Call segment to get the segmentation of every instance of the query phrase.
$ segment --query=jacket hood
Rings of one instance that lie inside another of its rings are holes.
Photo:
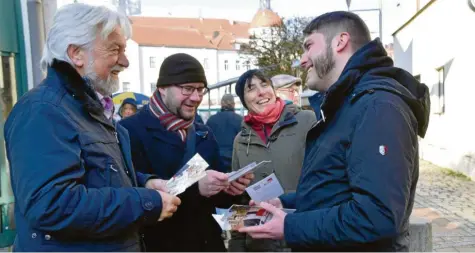
[[[137,104],[135,99],[131,98],[126,98],[126,100],[125,98],[119,108],[118,112],[119,116],[123,117],[122,112],[123,107],[127,104],[132,105],[135,109],[136,110],[138,109]]]
[[[394,67],[392,59],[388,56],[379,38],[377,38],[361,48],[350,58],[337,82],[330,87],[323,98],[321,108],[326,114],[330,114],[338,108],[345,97],[351,95],[352,102],[367,93],[371,93],[377,90],[384,90],[400,96],[408,105],[414,114],[418,122],[418,135],[424,137],[428,127],[430,112],[430,96],[428,87],[418,81],[408,72],[400,68]],[[313,96],[319,97],[323,95],[317,94]],[[315,102],[315,98],[310,100]]]

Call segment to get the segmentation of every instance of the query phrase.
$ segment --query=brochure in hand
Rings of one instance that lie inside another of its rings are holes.
[[[253,171],[259,167],[261,165],[265,163],[269,163],[272,161],[262,161],[258,163],[254,162],[236,171],[228,173],[228,182],[231,182],[236,180],[244,175]]]
[[[170,194],[175,196],[180,194],[186,190],[189,187],[201,179],[206,176],[206,170],[209,166],[207,162],[197,153],[180,169],[178,173],[173,176],[167,183],[167,187]]]
[[[223,230],[237,230],[242,227],[262,225],[272,219],[272,214],[264,209],[258,206],[238,205],[232,205],[226,214],[218,215],[213,215],[213,216]],[[295,211],[294,209],[284,209],[282,210],[288,213],[291,213]]]

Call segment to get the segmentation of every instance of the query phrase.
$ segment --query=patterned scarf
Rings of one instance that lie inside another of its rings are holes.
[[[187,121],[178,117],[174,114],[170,112],[163,102],[160,95],[158,88],[151,97],[149,107],[152,114],[158,118],[163,126],[169,131],[173,131],[178,133],[183,142],[185,142],[187,133],[187,129],[192,125],[194,120]]]

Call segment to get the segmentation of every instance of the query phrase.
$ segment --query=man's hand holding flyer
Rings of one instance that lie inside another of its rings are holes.
[[[238,205],[232,205],[226,214],[218,215],[213,215],[213,216],[223,230],[229,230],[236,231],[243,227],[256,226],[265,224],[268,221],[272,219],[272,214],[263,208],[258,206]],[[281,209],[287,213],[291,213],[295,211],[294,209]]]

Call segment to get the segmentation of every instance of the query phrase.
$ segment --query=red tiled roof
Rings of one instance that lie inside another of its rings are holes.
[[[222,19],[177,18],[149,17],[141,17],[135,16],[130,18],[132,21],[133,31],[133,35],[132,39],[140,45],[160,46],[181,47],[212,48],[227,50],[234,50],[232,42],[239,38],[249,38],[248,30],[251,24],[244,22],[239,22]]]

